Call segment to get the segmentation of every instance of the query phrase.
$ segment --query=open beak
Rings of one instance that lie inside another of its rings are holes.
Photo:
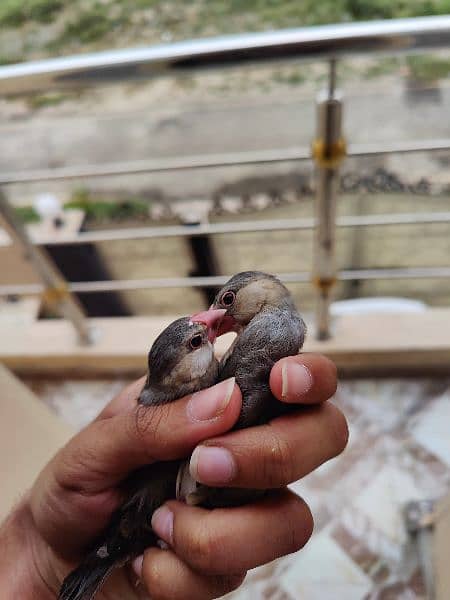
[[[219,327],[216,333],[217,337],[230,332],[238,332],[239,328],[237,323],[234,318],[228,315],[225,315],[220,322]]]
[[[208,339],[211,343],[215,342],[217,336],[220,335],[219,331],[221,328],[221,323],[223,319],[227,309],[209,309],[209,310],[194,314],[190,317],[190,321],[194,323],[200,323],[206,326],[208,334]]]
[[[240,329],[239,325],[234,318],[226,314],[222,319],[217,330],[216,337],[220,337],[222,335],[230,332],[234,332],[238,333]],[[215,310],[213,303],[208,310]]]

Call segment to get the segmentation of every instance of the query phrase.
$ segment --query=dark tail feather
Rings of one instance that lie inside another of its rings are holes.
[[[104,581],[115,567],[115,564],[105,559],[98,559],[94,560],[86,560],[66,577],[63,583],[58,596],[58,600],[92,600]]]

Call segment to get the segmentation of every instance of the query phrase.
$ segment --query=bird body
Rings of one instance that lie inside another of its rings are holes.
[[[238,332],[234,342],[219,364],[219,380],[224,380],[234,375],[242,393],[243,401],[241,413],[235,427],[237,429],[265,423],[282,412],[285,407],[271,393],[269,383],[270,372],[274,364],[282,358],[297,354],[303,345],[306,332],[306,326],[296,307],[289,291],[276,276],[256,271],[247,271],[233,276],[218,293],[211,309],[226,309],[218,334],[231,330]]]
[[[227,308],[218,333],[234,330],[237,334],[236,339],[219,364],[219,381],[234,376],[242,394],[242,410],[233,429],[239,429],[263,424],[288,411],[290,407],[276,399],[271,392],[269,382],[270,372],[274,364],[282,358],[298,354],[303,344],[306,332],[306,327],[287,288],[274,276],[262,272],[250,271],[234,275],[218,293],[211,309]],[[177,496],[188,503],[213,508],[239,505],[257,498],[264,492],[254,490],[227,488],[214,488],[196,483],[189,474],[189,468],[185,465],[177,485]]]
[[[305,328],[302,320],[298,314],[294,313],[290,307],[264,309],[254,317],[238,336],[232,351],[219,365],[219,380],[224,380],[234,375],[241,390],[243,401],[241,413],[234,429],[257,425],[267,422],[282,412],[285,406],[274,398],[269,388],[269,377],[271,369],[277,361],[284,357],[297,354],[303,343],[304,333]]]
[[[127,499],[113,515],[107,529],[79,566],[66,577],[59,593],[58,600],[91,600],[114,569],[123,566],[126,562],[143,553],[146,548],[157,545],[158,539],[150,526],[152,513],[168,499],[175,497],[177,475],[180,465],[179,461],[150,464],[135,471],[127,480],[123,486]]]
[[[181,461],[170,461],[143,466],[129,476],[122,487],[126,500],[115,512],[106,530],[79,566],[65,578],[59,594],[59,600],[92,600],[113,569],[121,566],[158,542],[150,524],[153,512],[167,500],[175,497],[177,477]],[[154,342],[148,356],[148,372],[147,379],[138,401],[140,411],[147,407],[169,403],[179,398],[210,386],[216,381],[218,373],[218,362],[214,355],[213,346],[219,322],[225,310],[210,311],[208,316],[200,321],[186,317],[176,320],[163,331]]]

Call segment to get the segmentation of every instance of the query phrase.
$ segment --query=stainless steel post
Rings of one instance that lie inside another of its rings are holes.
[[[404,516],[406,527],[411,536],[415,537],[419,561],[425,586],[427,600],[434,600],[436,596],[435,581],[433,563],[433,531],[435,515],[434,511],[435,507],[435,500],[421,500],[408,502],[404,508]]]
[[[93,331],[78,301],[69,290],[68,284],[42,248],[34,246],[25,228],[15,214],[4,194],[0,189],[0,212],[11,229],[15,242],[22,247],[27,256],[32,263],[45,288],[44,297],[63,317],[71,321],[78,334],[80,343],[87,345],[93,343],[94,339]]]
[[[324,340],[330,338],[329,308],[332,289],[336,281],[335,246],[336,214],[336,200],[339,182],[339,166],[346,153],[345,141],[342,136],[342,100],[340,95],[336,90],[336,61],[331,59],[330,63],[328,89],[324,92],[320,93],[317,100],[317,127],[316,138],[313,144],[313,154],[316,164],[316,221],[314,251],[313,281],[317,288],[316,323],[316,335],[319,340]]]

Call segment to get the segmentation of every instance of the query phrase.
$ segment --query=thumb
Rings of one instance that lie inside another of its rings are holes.
[[[30,493],[30,505],[36,525],[49,544],[67,556],[80,551],[106,526],[112,513],[120,503],[121,496],[118,486],[130,472],[143,465],[158,461],[174,460],[187,456],[198,443],[212,436],[226,432],[233,426],[239,415],[241,407],[241,395],[233,377],[210,388],[165,405],[146,407],[139,405],[129,412],[94,421],[77,435],[57,454],[40,474]]]

